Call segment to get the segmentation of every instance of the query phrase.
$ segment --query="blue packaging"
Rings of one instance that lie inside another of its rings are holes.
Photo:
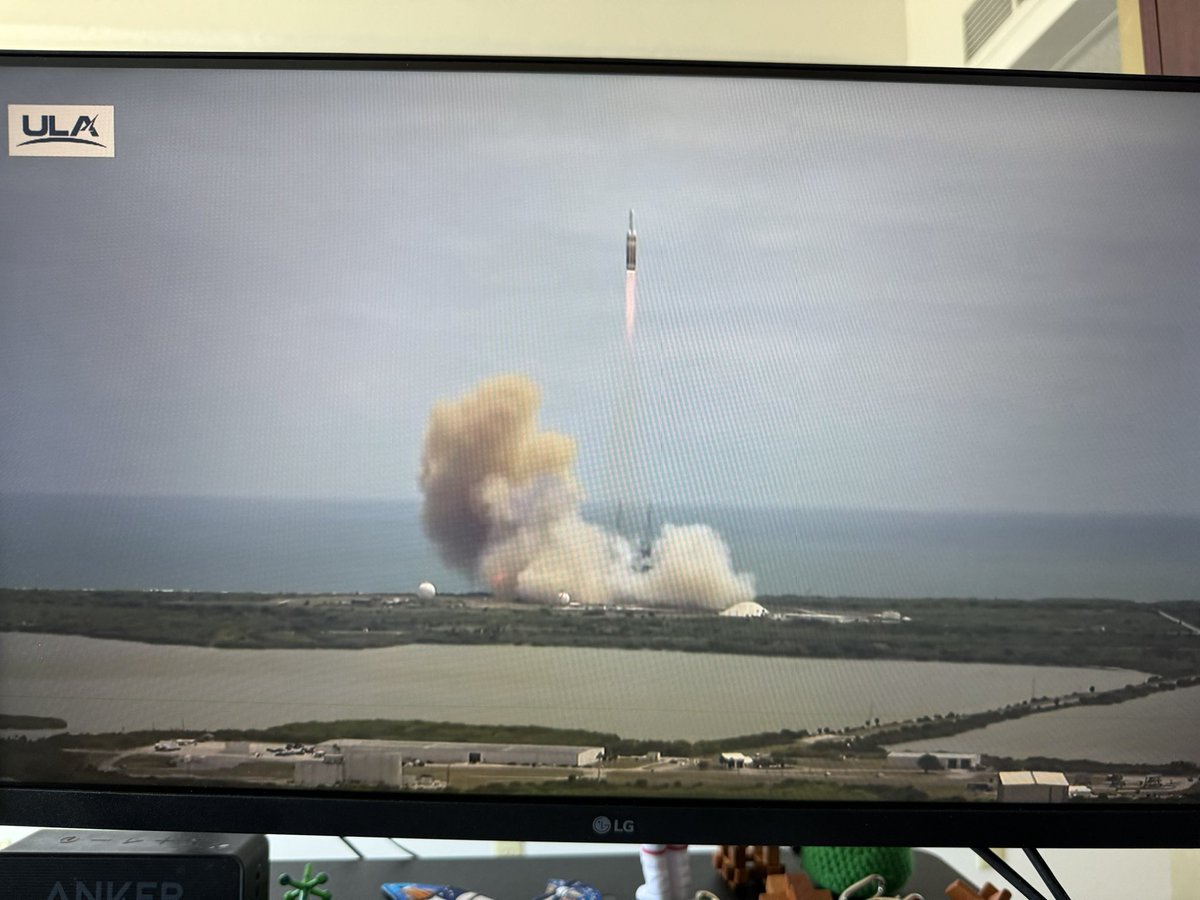
[[[399,883],[386,883],[382,885],[383,895],[390,900],[493,900],[480,893],[448,885],[436,885],[406,882]]]

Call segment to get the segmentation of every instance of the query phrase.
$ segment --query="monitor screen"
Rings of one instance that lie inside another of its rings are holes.
[[[1188,82],[643,64],[8,56],[0,81],[8,135],[0,176],[0,769],[6,817],[174,827],[187,815],[224,829],[719,840],[730,826],[767,840],[922,840],[1027,834],[1034,822],[1067,842],[1092,840],[1093,823],[1140,822],[1104,842],[1170,841],[1166,830],[1200,822],[1200,97]]]

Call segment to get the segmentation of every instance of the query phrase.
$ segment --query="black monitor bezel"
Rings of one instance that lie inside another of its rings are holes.
[[[552,802],[516,796],[373,794],[329,790],[303,791],[162,787],[129,790],[106,786],[0,783],[0,824],[68,827],[368,835],[466,839],[567,841],[803,844],[1096,847],[1191,847],[1200,845],[1200,805],[1090,802],[1051,804],[950,803],[785,803],[671,798],[662,800],[561,798]],[[1083,73],[752,62],[541,57],[307,54],[0,51],[0,67],[34,67],[499,72],[605,74],[793,79],[1122,90],[1200,92],[1200,78]]]

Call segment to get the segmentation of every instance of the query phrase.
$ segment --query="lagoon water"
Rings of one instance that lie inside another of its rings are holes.
[[[1200,686],[1158,693],[1121,704],[1071,708],[999,723],[951,737],[905,744],[903,749],[960,750],[1015,757],[1028,756],[1031,747],[1037,747],[1039,755],[1064,759],[1094,759],[1107,762],[1161,764],[1177,760],[1200,762]]]
[[[410,645],[361,650],[245,650],[156,645],[61,635],[0,632],[0,712],[61,717],[73,732],[105,732],[143,728],[170,729],[254,728],[299,721],[361,718],[418,719],[485,724],[532,724],[608,732],[631,738],[700,739],[790,728],[795,730],[861,724],[869,717],[893,720],[934,713],[979,711],[1027,699],[1035,678],[1039,695],[1110,688],[1144,680],[1144,676],[1130,671],[878,660],[794,659],[656,651],[550,647]]]

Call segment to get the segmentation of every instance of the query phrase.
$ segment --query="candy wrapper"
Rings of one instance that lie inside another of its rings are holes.
[[[533,900],[602,900],[602,895],[600,891],[582,882],[563,879],[551,879],[547,883],[545,892],[539,895]]]
[[[405,882],[407,883],[386,883],[382,885],[383,895],[390,900],[493,900],[480,893],[448,885],[436,885]],[[595,900],[599,900],[598,893]]]

